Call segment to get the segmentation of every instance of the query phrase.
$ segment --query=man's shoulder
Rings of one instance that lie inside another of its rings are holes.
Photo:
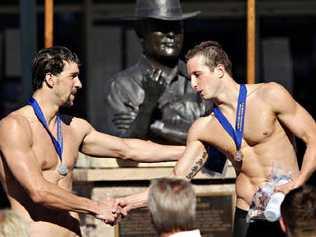
[[[276,105],[280,103],[282,104],[292,98],[292,97],[286,88],[285,88],[280,84],[276,82],[269,82],[267,83],[262,83],[262,85],[259,85],[258,88],[257,96],[267,103],[274,105]]]
[[[250,88],[253,87],[253,93],[257,92],[256,94],[260,96],[264,97],[278,93],[286,90],[282,85],[276,82],[268,82],[266,83],[261,83],[252,85],[248,85]],[[252,93],[251,90],[249,95]]]
[[[20,109],[12,112],[2,119],[0,121],[0,134],[3,135],[8,136],[11,134],[16,134],[18,137],[21,132],[23,132],[23,134],[29,134],[27,133],[31,131],[31,125],[30,127],[31,120],[31,116],[28,116],[28,114],[27,109],[22,108]]]
[[[81,133],[85,134],[91,130],[92,129],[93,129],[92,125],[85,119],[83,118],[66,115],[62,115],[62,120],[64,124],[74,132],[77,133]]]
[[[28,116],[27,117],[28,113],[27,108],[23,107],[10,113],[6,116],[0,120],[1,125],[14,124],[22,124],[27,123],[28,125],[29,121]]]
[[[194,122],[191,127],[189,132],[192,133],[198,134],[200,135],[205,134],[210,132],[208,131],[212,131],[214,126],[216,126],[215,119],[216,121],[215,115],[214,117],[213,113],[207,116],[201,117],[194,121]]]

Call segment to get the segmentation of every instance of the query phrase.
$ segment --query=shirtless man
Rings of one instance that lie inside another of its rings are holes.
[[[279,167],[286,172],[291,172],[292,180],[286,184],[275,188],[285,193],[304,184],[316,168],[316,125],[313,119],[290,95],[283,87],[276,83],[252,84],[241,86],[233,80],[231,70],[231,63],[227,55],[217,42],[209,41],[200,44],[187,53],[187,67],[192,87],[205,99],[213,101],[215,105],[227,119],[230,124],[235,124],[240,87],[242,87],[245,100],[241,105],[238,122],[242,122],[244,116],[244,131],[236,135],[236,144],[214,113],[196,120],[190,129],[187,141],[187,145],[184,155],[177,163],[174,169],[174,175],[191,179],[201,168],[207,159],[208,155],[205,146],[209,144],[216,147],[227,156],[235,168],[237,177],[236,184],[237,204],[234,229],[234,236],[246,236],[249,226],[246,222],[246,216],[254,194],[261,185],[268,180],[273,167]],[[128,210],[146,204],[147,192],[127,197],[119,201]],[[304,141],[306,145],[306,149],[301,169],[299,170],[293,139],[295,135]],[[265,221],[262,228],[256,226],[257,231],[264,233],[272,230]],[[270,232],[267,236],[277,236]],[[241,139],[238,145],[238,135]],[[260,236],[254,234],[252,236]]]
[[[60,107],[66,105],[73,105],[76,93],[82,86],[79,77],[79,61],[77,55],[65,47],[54,47],[39,51],[33,61],[33,83],[34,95],[27,105],[11,113],[0,122],[0,178],[8,196],[12,209],[29,223],[30,235],[34,237],[80,236],[78,212],[92,215],[108,224],[114,224],[120,215],[120,209],[112,198],[101,202],[88,199],[71,193],[72,183],[72,173],[79,151],[92,156],[101,157],[113,157],[148,162],[178,159],[184,151],[184,147],[176,146],[163,146],[151,142],[134,139],[124,139],[104,134],[97,131],[86,121],[79,118],[61,115],[58,112]]]

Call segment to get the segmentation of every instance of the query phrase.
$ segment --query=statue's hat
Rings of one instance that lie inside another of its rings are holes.
[[[148,18],[170,21],[182,20],[193,17],[199,14],[200,12],[201,11],[197,11],[188,13],[183,13],[182,10],[181,5],[179,0],[137,0],[136,2],[135,15],[126,18],[137,20],[137,19]]]

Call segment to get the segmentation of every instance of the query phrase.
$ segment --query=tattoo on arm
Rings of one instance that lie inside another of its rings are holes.
[[[192,179],[198,172],[202,167],[207,159],[208,157],[208,155],[206,151],[204,151],[201,158],[198,159],[195,163],[191,169],[191,170],[187,176],[186,174],[186,178],[188,179]]]

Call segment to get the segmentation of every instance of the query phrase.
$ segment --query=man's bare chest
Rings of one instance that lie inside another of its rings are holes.
[[[75,136],[72,133],[70,129],[63,129],[62,136],[62,154],[61,158],[59,157],[55,147],[52,140],[47,131],[42,127],[37,125],[32,127],[33,139],[32,150],[42,170],[42,171],[53,170],[60,164],[62,160],[69,170],[73,168],[78,155],[79,144],[77,144]],[[53,130],[52,135],[56,138],[56,134]]]
[[[249,110],[245,117],[244,124],[244,130],[243,139],[248,145],[252,146],[266,142],[270,137],[272,137],[278,127],[279,123],[277,119],[275,114],[271,111],[262,109],[263,110],[258,110],[249,108]]]
[[[250,106],[247,106],[244,119],[244,127],[242,139],[241,149],[252,147],[262,144],[268,141],[272,138],[275,133],[281,128],[276,116],[272,111],[267,108],[263,106],[254,106],[250,104]],[[208,131],[203,131],[203,133],[208,133],[207,138],[207,142],[216,146],[222,150],[226,153],[230,154],[234,154],[236,151],[236,144],[234,139],[223,126],[218,120],[217,118],[213,117],[209,127]],[[236,122],[235,114],[231,113],[226,113],[225,116],[235,130],[235,120]]]

